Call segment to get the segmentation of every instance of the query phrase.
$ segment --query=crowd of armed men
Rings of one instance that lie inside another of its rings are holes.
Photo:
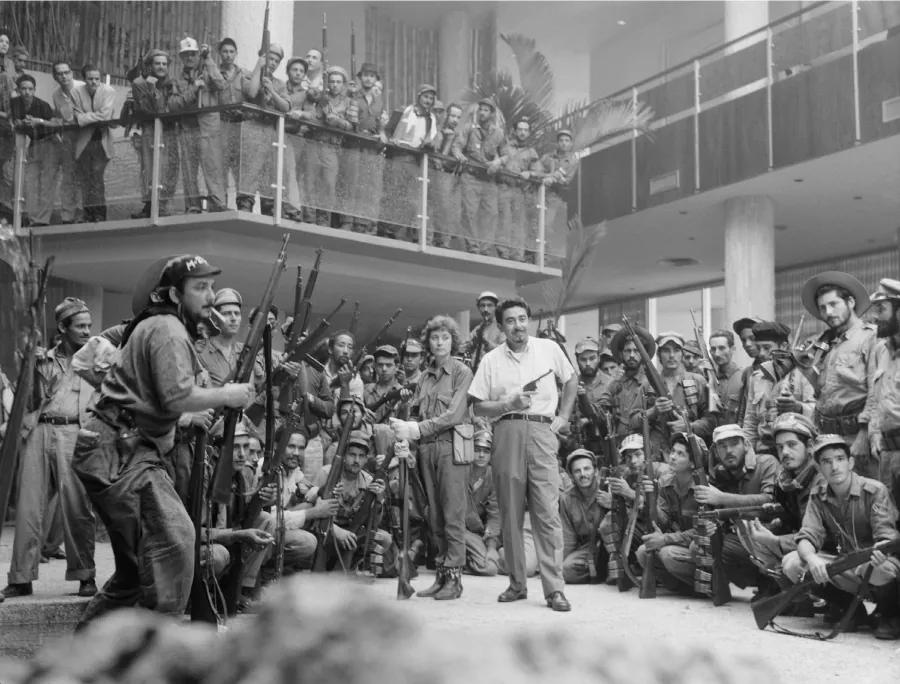
[[[144,207],[133,218],[150,217],[155,117],[168,114],[162,125],[160,215],[168,215],[181,176],[187,213],[225,211],[229,173],[235,181],[237,209],[252,212],[258,191],[263,214],[273,215],[276,171],[272,152],[275,132],[271,117],[250,109],[203,112],[204,108],[247,103],[285,115],[288,143],[284,148],[284,200],[281,214],[288,219],[417,242],[417,192],[412,192],[418,149],[432,154],[429,244],[519,261],[534,260],[534,234],[525,226],[536,226],[537,182],[559,190],[570,182],[576,170],[571,131],[558,131],[556,151],[540,156],[532,146],[530,121],[500,122],[493,99],[483,99],[468,117],[465,103],[442,104],[433,85],[421,84],[414,101],[391,117],[382,94],[384,86],[377,65],[366,61],[352,78],[342,66],[326,66],[319,48],[286,60],[286,82],[272,75],[285,59],[284,47],[272,42],[251,70],[239,67],[236,41],[225,37],[214,50],[187,36],[179,44],[180,67],[171,76],[171,57],[163,50],[150,50],[134,77],[120,118],[134,117],[132,140],[140,156]],[[15,130],[27,135],[24,225],[47,225],[58,202],[63,223],[107,220],[104,171],[114,152],[107,121],[114,120],[115,89],[101,82],[100,67],[88,64],[79,70],[84,82],[76,80],[70,60],[54,61],[51,74],[58,85],[48,103],[35,95],[36,80],[23,69],[28,53],[24,45],[10,49],[9,36],[0,29],[0,178],[0,202],[11,208]],[[564,204],[552,202],[546,225],[565,224]],[[391,158],[390,173],[385,174],[385,154]]]
[[[575,344],[573,365],[558,334],[530,336],[531,309],[524,299],[483,292],[476,301],[483,320],[467,334],[447,315],[436,315],[401,345],[362,346],[350,329],[334,332],[301,360],[289,352],[251,359],[250,382],[233,382],[245,317],[255,322],[239,291],[215,285],[221,271],[198,256],[181,256],[149,271],[134,294],[134,319],[92,338],[91,313],[82,301],[69,297],[57,305],[58,343],[39,355],[37,403],[23,425],[13,556],[5,598],[31,595],[43,557],[65,542],[66,579],[80,582],[79,595],[93,596],[83,621],[133,604],[177,616],[196,603],[196,576],[213,589],[231,587],[234,611],[250,610],[266,586],[281,576],[307,570],[340,572],[357,578],[414,577],[422,565],[435,568],[434,583],[417,596],[443,600],[461,599],[464,575],[509,576],[499,603],[527,599],[527,577],[539,574],[547,607],[568,612],[565,584],[606,583],[651,599],[660,590],[727,603],[731,586],[756,588],[751,604],[761,628],[783,613],[835,625],[831,634],[868,628],[880,639],[900,639],[898,499],[900,495],[900,281],[884,278],[873,295],[849,273],[825,272],[808,280],[802,291],[803,306],[828,329],[804,345],[784,323],[748,317],[688,341],[678,331],[652,335],[627,319]],[[116,560],[115,574],[98,593],[95,582],[94,539],[95,513],[108,530]],[[274,307],[264,312],[271,334],[294,338],[293,321]],[[234,467],[223,502],[207,484],[222,462]],[[270,383],[289,397],[277,414],[261,401]],[[242,410],[229,447],[220,415],[227,408]],[[306,470],[306,450],[315,439],[324,454],[321,469]],[[201,480],[199,517],[191,519],[191,489]],[[739,343],[753,361],[744,369],[733,361]]]

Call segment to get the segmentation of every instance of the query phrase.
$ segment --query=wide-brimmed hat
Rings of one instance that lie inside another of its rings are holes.
[[[801,294],[801,298],[804,306],[811,315],[820,320],[824,320],[818,310],[816,293],[822,286],[831,285],[846,289],[855,299],[855,312],[859,315],[869,308],[870,302],[867,290],[859,280],[849,274],[838,271],[828,271],[816,275],[810,278],[804,283]]]

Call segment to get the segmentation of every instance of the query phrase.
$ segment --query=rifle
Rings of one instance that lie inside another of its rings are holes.
[[[355,340],[356,333],[358,326],[360,315],[360,304],[358,300],[354,304],[354,309],[349,326],[348,327],[348,331]]]
[[[46,260],[43,272],[38,280],[37,265],[32,260],[30,267],[35,296],[29,308],[30,324],[29,334],[23,350],[23,357],[18,377],[13,401],[6,427],[6,434],[0,447],[0,531],[2,531],[2,522],[5,517],[14,476],[20,439],[19,435],[29,399],[35,384],[36,360],[35,355],[49,278],[54,260],[52,256]]]
[[[293,348],[286,352],[281,363],[301,361],[306,361],[309,355],[324,337],[327,330],[331,326],[331,321],[337,314],[348,300],[343,297],[336,308],[320,321],[316,327]],[[276,372],[276,382],[278,382],[279,375]]]
[[[356,64],[356,40],[354,23],[351,21],[350,50],[350,64],[351,78],[356,78],[357,71]]]
[[[658,397],[671,398],[669,391],[660,373],[643,344],[642,340],[637,334],[627,316],[623,316],[622,319],[624,328],[634,344],[642,360],[647,378],[649,384]]]
[[[354,411],[350,411],[341,427],[340,437],[327,479],[319,494],[319,498],[331,498],[334,490],[340,480],[343,464],[343,459],[346,452],[355,415]],[[317,520],[313,526],[313,531],[317,538],[317,545],[312,566],[312,572],[326,572],[327,554],[325,546],[327,541],[332,538],[332,516]]]
[[[291,323],[287,330],[287,347],[294,345],[299,339],[302,334],[302,329],[299,325],[301,315],[302,315],[304,306],[303,297],[303,289],[302,266],[298,264],[297,269],[297,275],[295,283],[295,295]],[[295,329],[298,331],[295,336]]]
[[[704,338],[702,326],[698,326],[696,320],[694,311],[691,307],[690,312],[693,323],[695,339],[701,351],[702,356],[708,363],[710,367],[704,370],[704,374],[707,381],[709,397],[708,402],[710,412],[718,412],[720,409],[720,400],[716,390],[717,378],[712,369],[713,363],[708,347]]]
[[[359,537],[364,534],[363,552],[358,567],[364,573],[371,570],[370,555],[370,548],[377,528],[379,511],[383,510],[384,504],[378,504],[376,495],[368,489],[364,495],[361,505],[351,521],[350,530]],[[373,482],[380,480],[385,484],[385,497],[389,496],[389,490],[387,486],[387,468],[390,460],[386,457],[382,465],[373,475]]]
[[[298,320],[295,320],[294,333],[292,337],[292,345],[297,344],[300,337],[307,328],[309,316],[311,308],[311,300],[317,281],[320,270],[322,257],[325,250],[321,247],[316,250],[316,258],[307,283],[306,288],[303,294],[299,309],[303,316],[302,323],[298,329],[296,326]]]
[[[354,355],[351,363],[354,370],[358,371],[369,347],[377,347],[388,330],[397,318],[403,312],[402,308],[398,308],[394,314],[390,318],[367,344],[359,348]]]
[[[265,60],[260,73],[260,86],[262,82],[262,79],[268,77],[268,56],[270,49],[271,38],[269,28],[269,12],[270,10],[269,1],[267,0],[265,8],[263,28],[260,54]]]
[[[656,598],[657,588],[655,569],[655,563],[658,553],[654,550],[647,549],[646,560],[639,587],[639,598],[644,599]],[[658,521],[657,514],[657,498],[656,485],[655,481],[653,491],[644,493],[647,510],[647,518],[649,525],[649,531],[655,530]],[[645,474],[649,479],[654,480],[653,466],[649,453],[649,422],[647,418],[645,406],[642,419],[646,455]]]
[[[594,444],[602,439],[602,433],[600,417],[590,400],[586,391],[578,391],[577,398],[579,413],[582,417],[586,418],[588,422],[587,439],[581,439],[585,443],[589,441]]]
[[[285,269],[286,250],[290,235],[284,234],[281,249],[278,255],[258,309],[260,314],[254,319],[236,365],[235,378],[237,383],[246,383],[250,381],[259,347],[262,341],[264,331],[268,326],[267,318],[264,312],[270,311],[277,289],[278,282]],[[234,435],[237,423],[242,411],[235,408],[226,408],[224,414],[223,443],[213,475],[210,496],[214,502],[225,505],[231,502],[231,484],[233,472],[232,455],[234,444]]]
[[[385,404],[391,402],[395,401],[400,398],[401,392],[405,390],[415,393],[417,387],[417,383],[409,383],[401,387],[398,387],[388,391],[385,395],[372,404],[365,406],[368,410],[375,412]]]
[[[474,353],[472,357],[472,368],[473,372],[477,369],[483,354],[484,342],[484,330],[485,324],[483,320],[477,328]]]
[[[771,503],[761,504],[761,505],[707,510],[698,512],[698,517],[704,520],[723,522],[739,520],[751,520],[758,518],[764,521],[769,521],[779,517],[785,513],[783,507],[779,504]]]
[[[803,595],[816,586],[816,581],[812,578],[800,582],[772,597],[759,600],[750,604],[759,630],[763,630],[770,624],[774,626],[774,619],[780,615],[796,598]],[[887,555],[900,552],[900,539],[895,539],[891,541],[881,541],[872,546],[849,553],[834,560],[827,564],[827,572],[829,579],[855,568],[870,560],[874,551],[878,550]]]
[[[201,564],[201,551],[203,544],[203,530],[202,521],[204,505],[203,488],[205,472],[205,458],[208,441],[208,432],[198,427],[195,434],[194,448],[189,485],[189,514],[194,524],[195,538],[195,568],[190,597],[191,621],[205,622],[211,624],[218,624],[218,615],[213,601],[209,593]],[[211,571],[211,557],[206,571]]]
[[[401,528],[402,540],[400,554],[397,595],[397,600],[408,600],[414,592],[410,579],[409,538],[409,476],[408,465],[405,458],[400,458],[399,463],[399,486],[401,514]]]
[[[327,70],[328,66],[327,57],[327,15],[323,11],[322,39],[322,53],[323,71]]]

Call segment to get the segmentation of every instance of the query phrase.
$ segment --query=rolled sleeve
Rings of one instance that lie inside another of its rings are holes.
[[[810,499],[803,517],[801,528],[794,538],[794,542],[799,545],[800,540],[807,540],[818,552],[822,547],[826,538],[826,531],[822,516],[821,508],[822,502],[818,499]]]
[[[472,381],[472,373],[465,365],[459,362],[452,362],[451,383],[452,395],[448,408],[436,416],[425,419],[419,423],[419,429],[422,437],[429,437],[445,431],[462,422],[467,408],[467,394]],[[440,380],[433,385],[429,385],[428,390],[438,391]]]

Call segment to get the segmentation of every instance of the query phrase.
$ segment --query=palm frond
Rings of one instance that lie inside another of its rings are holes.
[[[551,319],[556,323],[577,294],[582,282],[597,254],[601,239],[606,233],[606,221],[586,228],[577,213],[568,223],[569,230],[567,237],[566,254],[562,261],[562,275],[559,280],[545,281],[542,285],[542,292],[548,306],[553,312]]]
[[[554,104],[555,86],[553,72],[546,57],[537,49],[535,40],[519,34],[500,34],[500,38],[510,47],[516,59],[518,66],[521,86],[529,98],[542,110],[551,110]]]
[[[498,72],[483,74],[472,88],[467,91],[463,97],[464,102],[470,103],[471,107],[464,111],[464,119],[469,121],[469,113],[474,120],[474,113],[477,109],[477,102],[484,98],[491,99],[495,104],[498,113],[497,122],[505,129],[514,122],[524,118],[531,122],[533,126],[543,126],[550,118],[550,114],[538,106],[521,87],[514,86],[512,76],[508,71],[503,70]]]
[[[655,116],[652,108],[641,102],[634,103],[630,98],[620,100],[600,100],[592,105],[585,111],[574,132],[573,151],[577,153],[608,138],[632,131],[650,135],[649,125]]]

